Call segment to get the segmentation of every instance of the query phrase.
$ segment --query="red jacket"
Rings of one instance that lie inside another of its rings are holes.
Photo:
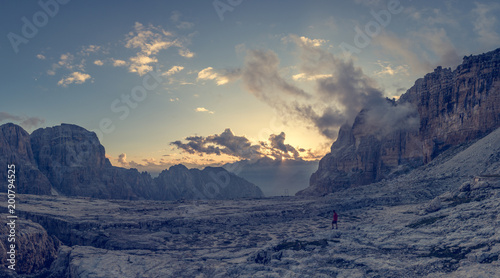
[[[337,221],[338,220],[338,216],[336,212],[333,214],[333,221]]]

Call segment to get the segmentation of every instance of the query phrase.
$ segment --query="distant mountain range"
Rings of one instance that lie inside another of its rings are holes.
[[[319,161],[291,160],[274,160],[270,158],[262,158],[255,161],[244,160],[224,165],[223,168],[240,176],[260,186],[266,196],[282,196],[293,195],[300,190],[304,189],[309,183],[309,179],[311,175],[318,167]]]
[[[8,164],[15,164],[17,179],[16,193],[52,195],[79,196],[108,199],[145,199],[158,200],[203,199],[259,198],[264,196],[260,188],[244,179],[219,167],[208,167],[202,170],[194,169],[188,169],[182,165],[173,166],[168,170],[164,170],[158,177],[153,178],[146,172],[141,173],[135,169],[128,169],[112,166],[110,162],[105,156],[105,150],[98,140],[96,134],[76,125],[64,124],[53,127],[37,129],[30,135],[21,126],[10,123],[0,126],[0,163],[6,170]],[[0,179],[6,181],[7,170],[0,172]],[[1,183],[0,188],[6,193],[6,183]]]
[[[393,177],[430,162],[440,154],[451,147],[476,140],[485,136],[500,126],[500,48],[481,55],[464,57],[463,63],[454,70],[439,67],[416,82],[411,88],[396,101],[388,100],[364,109],[358,114],[353,124],[341,126],[337,140],[331,146],[331,152],[321,159],[318,169],[311,177],[309,187],[297,193],[299,195],[322,195],[336,192],[350,187],[369,184]]]

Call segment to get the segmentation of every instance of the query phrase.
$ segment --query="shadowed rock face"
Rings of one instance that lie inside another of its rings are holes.
[[[154,199],[161,200],[192,199],[228,199],[249,197],[252,198],[260,198],[264,196],[260,188],[242,178],[235,175],[220,167],[207,167],[203,170],[195,169],[188,169],[182,165],[176,165],[167,170],[162,171],[155,181],[158,187],[159,195]]]
[[[417,128],[405,128],[405,124],[401,125],[397,124],[408,120],[408,116],[399,119],[396,123],[397,128],[380,129],[376,122],[385,122],[375,113],[370,113],[375,107],[368,107],[359,113],[352,126],[346,125],[341,127],[337,141],[332,145],[331,152],[321,160],[317,171],[311,176],[310,187],[296,194],[301,195],[320,195],[335,192],[352,186],[365,185],[398,175],[423,164],[427,164],[446,149],[483,137],[500,126],[500,49],[480,55],[465,57],[463,63],[454,70],[437,67],[435,71],[416,81],[414,86],[407,91],[400,99],[387,107],[396,111],[400,107],[412,109],[408,115],[414,116],[418,123]]]
[[[0,186],[2,192],[7,192],[7,165],[14,164],[16,169],[15,192],[19,193],[34,194],[50,194],[51,190],[51,184],[44,174],[39,170],[33,154],[30,142],[30,135],[22,128],[14,124],[5,124],[0,127],[0,164],[2,169],[0,172],[1,185]]]
[[[153,195],[152,178],[145,173],[141,174],[136,170],[113,167],[105,155],[105,150],[94,133],[75,125],[64,124],[50,128],[38,129],[31,134],[31,144],[35,160],[38,162],[39,169],[43,172],[50,181],[53,187],[61,194],[71,196],[83,196],[99,198],[132,199],[147,198]]]

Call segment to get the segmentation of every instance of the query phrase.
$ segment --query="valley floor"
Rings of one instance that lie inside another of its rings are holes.
[[[455,195],[466,192],[457,200],[452,193],[441,196],[437,211],[433,201],[428,205],[416,204],[389,206],[375,205],[365,209],[347,208],[344,201],[329,196],[318,198],[274,198],[255,200],[163,202],[139,201],[117,201],[26,195],[20,196],[20,215],[42,225],[50,235],[58,237],[64,244],[59,250],[59,257],[52,265],[52,271],[72,277],[493,277],[500,272],[500,201],[500,187],[496,181],[482,188],[466,191],[456,190]],[[339,213],[339,230],[331,230],[331,212],[334,207]]]

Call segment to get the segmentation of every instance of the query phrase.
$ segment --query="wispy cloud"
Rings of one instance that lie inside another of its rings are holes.
[[[40,54],[39,53],[36,57],[41,60],[45,60],[46,58],[44,55]]]
[[[207,67],[199,72],[198,75],[197,79],[200,80],[215,80],[218,86],[226,84],[229,82],[229,78],[226,76],[222,74],[217,72],[211,67]]]
[[[123,60],[118,59],[114,59],[112,58],[111,60],[114,67],[116,67],[127,66],[127,62]]]
[[[381,76],[390,75],[388,76],[393,76],[398,74],[402,74],[407,76],[409,75],[409,71],[408,70],[409,66],[407,65],[402,65],[396,66],[394,67],[390,62],[382,61],[378,60],[377,63],[381,68],[380,70],[375,72],[375,75]]]
[[[43,118],[33,117],[20,116],[0,111],[0,123],[8,121],[12,122],[17,123],[26,129],[30,129],[38,127],[46,121]]]
[[[199,107],[194,110],[197,112],[205,112],[210,114],[214,114],[215,112],[209,110],[203,107]]]
[[[182,39],[176,38],[173,33],[169,32],[158,26],[149,25],[148,27],[136,21],[133,31],[128,34],[125,45],[126,48],[135,49],[139,49],[136,56],[129,58],[130,63],[129,65],[129,71],[140,75],[141,76],[153,70],[153,64],[158,63],[157,55],[160,51],[168,49],[174,46],[179,48],[179,55],[188,58],[192,58],[195,54],[188,49],[184,44]]]
[[[190,51],[189,49],[183,48],[181,50],[180,48],[178,52],[180,56],[187,58],[193,58],[195,55],[195,53]]]
[[[475,2],[476,7],[472,11],[472,15],[476,18],[473,22],[474,27],[474,31],[476,31],[480,42],[488,47],[494,46],[498,46],[500,43],[500,36],[498,32],[497,33],[498,27],[496,14],[497,15],[500,8],[500,4],[496,3],[485,4],[481,3]]]
[[[84,83],[92,77],[88,74],[76,71],[67,76],[62,79],[57,83],[59,86],[66,87],[71,84],[75,83],[76,84],[82,84]]]
[[[296,81],[315,81],[319,79],[329,78],[333,76],[330,74],[324,74],[308,75],[305,73],[300,73],[292,76],[292,79]]]
[[[173,23],[177,25],[175,26],[179,29],[190,29],[194,27],[194,23],[193,22],[185,21],[181,20],[182,16],[182,14],[178,11],[173,11],[170,18]]]
[[[395,59],[400,63],[408,65],[408,69],[411,74],[416,74],[421,75],[433,70],[436,66],[450,67],[458,65],[462,60],[456,48],[451,41],[444,28],[433,28],[423,27],[415,32],[410,32],[407,37],[399,37],[392,33],[386,32],[382,33],[373,40],[375,44],[381,46],[384,51]]]
[[[164,76],[170,76],[179,72],[183,70],[185,68],[182,66],[174,66],[167,71],[162,74]]]
[[[298,48],[300,63],[298,68],[299,72],[289,77],[283,74],[283,70],[280,66],[280,60],[275,52],[268,50],[248,50],[243,67],[234,71],[242,79],[244,87],[257,98],[272,107],[286,119],[305,122],[317,130],[327,138],[335,139],[340,126],[347,122],[352,122],[361,109],[373,105],[385,106],[383,94],[378,88],[375,81],[363,73],[361,69],[353,65],[353,61],[340,59],[323,48],[328,41],[321,39],[311,39],[303,36],[289,35],[281,40],[285,43],[292,43]],[[226,76],[210,67],[199,72],[199,79],[215,80],[219,85],[228,83]],[[292,81],[307,81],[316,82],[313,92],[307,92]],[[390,73],[395,73],[395,68],[390,68]],[[403,71],[404,67],[396,70]]]
[[[245,64],[242,70],[242,79],[245,86],[248,90],[258,98],[265,101],[276,98],[278,92],[286,94],[291,97],[308,98],[309,94],[302,89],[291,83],[281,76],[279,67],[280,61],[276,53],[270,50],[249,50],[245,59]]]
[[[127,168],[137,168],[147,170],[153,170],[160,171],[172,165],[172,163],[163,158],[159,160],[157,160],[154,158],[147,158],[143,159],[138,162],[134,161],[135,160],[128,161],[127,159],[127,155],[126,153],[122,153],[117,157],[119,158],[114,158],[110,157],[110,160],[113,160],[117,162],[119,166]]]
[[[104,62],[101,60],[95,60],[94,63],[95,65],[102,66],[104,65]]]

